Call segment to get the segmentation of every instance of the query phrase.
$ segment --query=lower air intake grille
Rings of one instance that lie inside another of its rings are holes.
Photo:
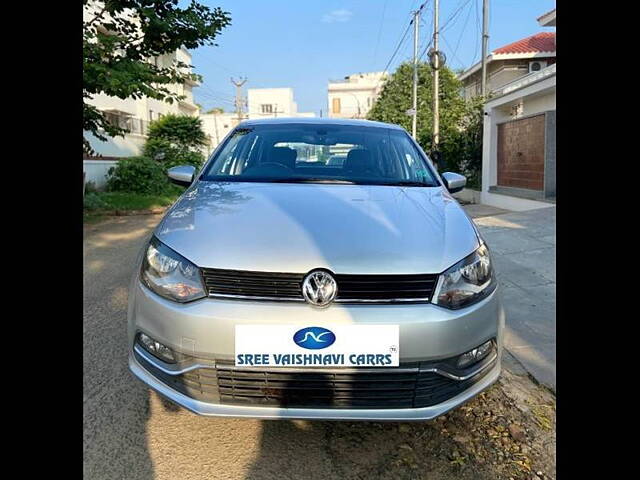
[[[305,371],[286,369],[258,370],[234,367],[231,362],[217,362],[217,369],[200,368],[175,376],[165,374],[136,353],[137,360],[164,383],[190,397],[204,402],[234,405],[295,407],[302,408],[415,408],[435,405],[454,397],[469,388],[483,377],[490,369],[486,369],[477,375],[465,381],[457,381],[432,372],[421,371],[418,363],[405,364],[392,368],[372,368],[347,371]]]

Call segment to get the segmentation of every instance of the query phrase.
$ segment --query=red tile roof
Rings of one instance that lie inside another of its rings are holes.
[[[555,32],[542,32],[509,44],[492,52],[495,54],[512,54],[527,53],[550,52],[556,52],[555,37]]]

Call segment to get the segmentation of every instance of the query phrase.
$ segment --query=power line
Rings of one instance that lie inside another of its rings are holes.
[[[444,29],[448,26],[453,19],[455,19],[460,12],[471,0],[462,0],[461,5],[459,5],[458,9],[453,12],[449,17],[442,25],[439,29],[439,32],[442,33]],[[420,60],[427,51],[433,40],[431,40],[425,47],[419,57]]]
[[[460,3],[462,3],[456,11],[445,21],[440,29],[440,32],[442,32],[454,18],[458,17],[457,16],[460,12],[471,0],[464,0]]]
[[[479,50],[479,39],[481,32],[480,20],[478,8],[478,0],[474,0],[474,4],[476,21],[476,33],[475,38],[476,38],[473,58],[470,64],[473,65],[478,54]]]
[[[463,69],[464,67],[464,65],[462,61],[457,57],[456,52],[452,49],[450,44],[449,43],[446,39],[444,35],[444,34],[441,33],[441,36],[445,43],[449,49],[450,50],[452,50],[452,55],[458,62],[462,67]]]
[[[381,18],[381,20],[378,32],[376,44],[374,51],[373,64],[375,65],[376,63],[378,50],[382,31],[384,23],[384,19],[388,0],[385,0],[385,2],[383,6],[383,10]]]
[[[207,84],[203,83],[199,86],[203,88],[212,95],[215,96],[220,96],[218,97],[226,98],[232,100],[234,99],[234,97],[225,93],[212,90]]]
[[[467,15],[463,26],[458,37],[455,48],[453,48],[442,33],[442,37],[445,43],[451,52],[451,56],[456,59],[459,64],[460,64],[461,68],[465,69],[465,63],[457,56],[457,52],[461,41],[466,29],[471,12],[473,8],[473,5],[470,6],[472,7],[468,9]],[[463,10],[460,9],[467,5],[465,4],[460,7],[456,13],[457,14]]]
[[[396,56],[404,41],[413,23],[414,19],[412,17],[405,30],[392,55],[386,65],[383,71],[383,74],[376,84],[375,91],[377,89],[385,73],[387,73],[389,67]],[[417,9],[421,11],[423,7],[427,4],[428,0],[427,0]]]
[[[459,37],[452,55],[457,59],[456,54],[463,36],[466,30],[472,9],[473,8],[469,8],[466,19]],[[462,67],[464,68],[464,63],[460,62]],[[474,4],[475,4],[475,0],[474,0]]]
[[[410,21],[405,30],[401,39],[393,53],[391,57],[387,63],[383,71],[383,72],[387,72],[388,69],[391,63],[395,57],[399,49],[403,43],[411,26],[413,22],[413,21],[414,20]]]

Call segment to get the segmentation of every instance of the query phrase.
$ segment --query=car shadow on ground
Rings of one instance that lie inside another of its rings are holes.
[[[477,479],[493,479],[497,476],[477,471],[462,471],[459,464],[451,463],[451,455],[457,448],[454,442],[440,433],[439,425],[434,422],[404,423],[305,421],[264,421],[263,425],[260,454],[245,478],[249,480],[284,479],[362,479],[366,478],[387,479],[413,479],[417,478],[444,479],[472,478]]]

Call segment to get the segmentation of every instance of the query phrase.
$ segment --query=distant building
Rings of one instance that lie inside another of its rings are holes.
[[[122,137],[110,138],[105,142],[99,140],[89,132],[84,133],[96,153],[105,157],[122,157],[138,155],[146,139],[149,122],[165,115],[170,114],[198,116],[199,109],[194,103],[192,87],[197,86],[197,82],[190,81],[182,85],[176,84],[168,86],[173,92],[186,97],[178,102],[169,103],[145,97],[135,99],[131,98],[122,99],[101,94],[93,95],[92,99],[84,100],[106,114],[107,120],[116,125],[127,129],[131,132]],[[160,67],[167,67],[177,62],[182,62],[191,66],[192,59],[191,54],[183,47],[174,52],[148,59]],[[83,15],[85,22],[89,21],[101,12],[102,8],[101,2],[91,1],[84,6]],[[110,33],[100,24],[97,28],[105,34]],[[185,72],[191,72],[190,68],[185,68]],[[104,18],[104,23],[108,23],[108,18]]]
[[[541,32],[506,45],[493,51],[487,58],[487,92],[497,91],[505,85],[531,73],[542,70],[556,62],[556,32]],[[481,62],[478,62],[460,75],[457,78],[463,82],[463,98],[468,99],[481,94]],[[539,18],[553,14],[553,20],[545,20],[552,23],[539,24],[543,26],[555,26],[555,10]]]
[[[330,80],[328,84],[328,116],[332,118],[365,118],[382,89],[383,84],[388,75],[384,72],[372,72],[370,73],[360,73],[348,75],[341,80]]]
[[[231,130],[239,123],[238,121],[237,114],[233,112],[212,112],[210,113],[201,113],[200,118],[202,121],[202,126],[208,138],[208,142],[207,149],[209,154],[213,151]]]
[[[248,89],[248,118],[253,119],[283,117],[314,117],[316,113],[310,112],[298,112],[297,108],[297,104],[294,100],[294,95],[293,88],[256,88]]]

